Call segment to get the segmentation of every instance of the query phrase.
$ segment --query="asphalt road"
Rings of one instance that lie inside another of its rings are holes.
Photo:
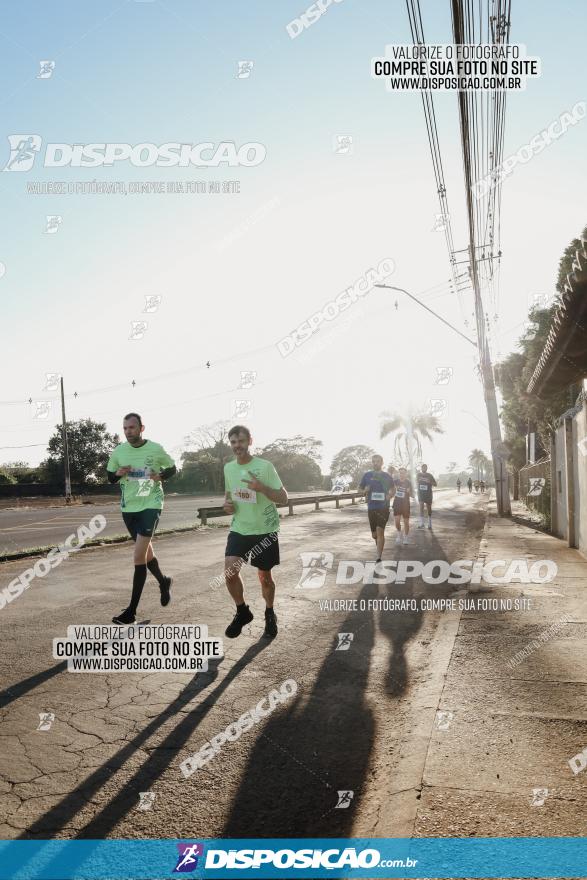
[[[233,641],[223,636],[234,609],[224,588],[215,588],[213,579],[221,570],[226,530],[212,529],[160,537],[156,550],[163,570],[174,576],[172,603],[162,609],[156,583],[149,577],[137,618],[140,622],[208,625],[210,635],[224,639],[224,656],[204,673],[137,672],[73,674],[52,657],[52,638],[63,637],[69,625],[105,623],[128,603],[132,565],[130,546],[122,544],[88,549],[64,561],[1,610],[4,640],[0,656],[2,749],[0,753],[0,838],[138,838],[411,836],[416,826],[425,761],[457,626],[447,614],[418,610],[390,611],[333,610],[324,606],[326,599],[443,597],[451,589],[415,581],[402,585],[360,584],[337,587],[332,569],[321,588],[300,588],[302,552],[332,553],[335,560],[373,561],[374,551],[364,505],[348,505],[284,518],[280,537],[281,563],[276,572],[279,633],[274,642],[263,638],[263,606],[255,571],[245,570],[246,595],[256,619]],[[411,546],[395,546],[390,525],[384,559],[422,560],[475,558],[484,529],[486,497],[446,493],[437,500],[434,531],[413,529]],[[289,678],[296,682],[297,692],[235,740],[227,741],[209,763],[186,780],[178,766]],[[0,567],[0,589],[23,570],[22,560]],[[349,650],[337,650],[339,633],[354,634]],[[55,715],[49,730],[38,731],[39,714]],[[150,810],[138,809],[141,793],[154,795]],[[339,791],[351,792],[348,806],[338,809]]]
[[[32,548],[55,546],[62,542],[82,524],[87,524],[96,514],[103,514],[108,523],[101,534],[106,537],[127,533],[122,520],[118,498],[108,503],[74,505],[73,507],[35,508],[0,510],[0,555]],[[161,529],[169,529],[198,524],[197,511],[199,507],[222,505],[224,496],[178,496],[168,495],[165,500],[165,504],[159,527]],[[291,498],[321,493],[290,493]],[[228,519],[221,518],[213,522],[228,522]]]

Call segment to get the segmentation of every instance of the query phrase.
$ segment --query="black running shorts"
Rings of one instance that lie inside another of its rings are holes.
[[[242,558],[251,565],[263,571],[268,571],[280,564],[278,536],[277,532],[265,534],[251,535],[243,535],[233,531],[229,531],[225,554],[227,556]]]
[[[161,509],[147,509],[137,512],[122,512],[123,521],[134,541],[138,535],[148,537],[152,537],[155,533],[161,513]]]
[[[409,496],[405,496],[407,497],[401,498],[395,497],[393,503],[393,512],[394,516],[410,517],[410,500]]]
[[[385,507],[386,508],[368,510],[368,516],[371,532],[375,533],[377,526],[384,529],[389,519],[390,513],[390,507]]]

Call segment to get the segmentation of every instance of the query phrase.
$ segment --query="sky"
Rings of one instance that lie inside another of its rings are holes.
[[[0,298],[3,330],[0,405],[0,461],[40,462],[60,416],[58,393],[46,389],[48,373],[64,375],[67,419],[94,418],[119,433],[125,412],[140,412],[148,435],[179,457],[187,434],[219,421],[247,423],[257,446],[299,434],[324,441],[323,472],[343,445],[366,444],[392,459],[392,440],[378,438],[382,412],[426,409],[430,399],[445,399],[444,433],[423,449],[432,472],[445,470],[450,460],[465,466],[472,447],[490,452],[484,403],[474,347],[402,294],[375,288],[285,358],[276,344],[385,258],[396,266],[387,281],[416,295],[467,336],[473,332],[471,292],[464,294],[462,309],[448,286],[450,267],[443,233],[434,229],[439,208],[420,95],[416,92],[389,93],[371,74],[371,59],[384,54],[386,44],[412,42],[404,0],[340,0],[293,40],[285,27],[307,8],[305,1],[204,3],[199,0],[64,2],[9,5],[1,21],[0,164]],[[587,144],[587,121],[581,120],[530,162],[518,165],[502,186],[500,294],[489,328],[494,359],[515,349],[533,294],[552,295],[562,251],[586,224],[584,160]],[[578,24],[583,4],[564,0],[556,5],[520,0],[513,4],[511,42],[525,43],[529,55],[541,57],[542,75],[507,97],[504,156],[510,155],[580,100],[585,100],[584,33]],[[195,168],[136,167],[124,160],[108,168],[42,167],[45,144],[228,143],[262,145],[260,164]],[[468,244],[456,92],[433,96],[456,249]],[[450,43],[450,3],[425,0],[420,4],[427,43]],[[41,137],[43,147],[29,171],[7,170],[12,135]],[[132,183],[204,182],[205,192],[128,192]],[[123,182],[128,193],[75,192],[77,183]],[[38,194],[31,183],[73,183],[73,192]],[[436,385],[440,368],[452,370],[448,385]],[[54,61],[50,76],[39,77],[40,61]],[[255,374],[251,388],[240,388],[242,372]],[[59,217],[56,233],[47,233],[47,217]],[[353,145],[346,152],[335,149],[350,136]]]

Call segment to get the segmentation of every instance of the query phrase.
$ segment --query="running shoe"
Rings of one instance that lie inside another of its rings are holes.
[[[170,593],[170,588],[172,584],[173,580],[171,577],[164,577],[164,584],[160,586],[160,599],[161,605],[165,607],[169,604],[171,598]]]
[[[378,564],[382,562],[381,557],[380,557],[376,559],[376,564]]]
[[[432,524],[430,521],[428,525],[428,530],[432,530]]]
[[[395,544],[401,544],[402,540],[401,532],[397,532]]]
[[[232,621],[225,630],[225,635],[229,638],[235,638],[240,635],[244,626],[252,621],[254,617],[248,605],[244,605],[243,609],[238,609]]]
[[[135,614],[128,608],[123,610],[120,614],[112,618],[113,623],[126,625],[135,623],[136,619]]]
[[[265,625],[264,636],[271,638],[273,638],[277,635],[278,631],[277,624],[277,618],[273,609],[268,607],[265,611]]]
[[[403,545],[408,545],[410,542],[408,537],[407,535],[403,537]]]

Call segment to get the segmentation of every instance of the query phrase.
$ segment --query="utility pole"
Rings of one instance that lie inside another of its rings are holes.
[[[69,461],[68,442],[66,425],[63,376],[60,379],[62,418],[62,439],[64,462],[65,492],[65,496],[66,504],[71,503],[71,485]]]
[[[474,292],[475,312],[479,344],[480,366],[485,401],[487,412],[495,482],[496,498],[499,516],[511,516],[508,473],[504,463],[504,446],[502,441],[497,404],[493,371],[489,351],[484,332],[484,315],[477,269],[477,262],[473,239],[473,228],[471,223],[470,230],[470,242],[469,249],[471,278]]]
[[[496,398],[492,364],[485,329],[485,319],[478,273],[478,262],[476,244],[476,213],[473,202],[472,155],[476,145],[470,118],[471,111],[469,97],[465,91],[458,91],[458,102],[464,172],[469,241],[468,247],[470,276],[473,289],[480,368],[487,412],[495,479],[497,507],[499,516],[511,516],[511,508],[507,470],[504,463],[505,452],[502,440]],[[467,44],[468,40],[465,35],[467,22],[462,13],[462,5],[459,0],[452,0],[453,42],[457,47]],[[500,42],[494,37],[494,43]],[[482,230],[477,230],[479,235]]]

